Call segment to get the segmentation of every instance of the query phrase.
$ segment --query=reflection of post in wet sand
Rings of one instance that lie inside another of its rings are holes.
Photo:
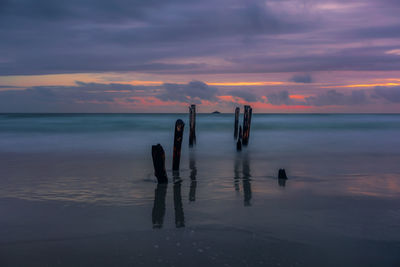
[[[152,218],[153,228],[162,228],[165,214],[166,207],[165,203],[167,188],[167,184],[157,184],[157,186],[155,190],[154,203],[153,209],[152,212]]]
[[[189,201],[194,202],[196,197],[196,192],[197,182],[196,178],[197,174],[196,161],[195,155],[193,151],[191,151],[189,155],[189,160],[190,178],[191,179],[190,186],[189,197]]]
[[[239,192],[240,190],[239,183],[240,175],[239,170],[240,158],[241,154],[237,153],[236,154],[234,164],[234,185],[235,191]]]
[[[166,210],[166,198],[167,188],[168,184],[162,184],[158,183],[156,189],[155,188],[154,204],[152,212],[152,218],[153,228],[162,228],[165,214]],[[175,222],[177,229],[185,226],[183,209],[181,193],[181,183],[182,181],[179,176],[179,172],[174,172],[173,177],[174,184],[173,187],[175,218]]]
[[[243,183],[244,201],[244,205],[247,206],[251,206],[251,203],[250,203],[252,196],[251,188],[251,184],[250,182],[251,180],[250,167],[247,154],[245,154],[242,163],[242,171],[243,177],[242,179]]]
[[[179,176],[179,172],[174,172],[174,186],[173,190],[174,196],[174,200],[175,218],[175,222],[176,228],[180,228],[185,226],[184,219],[184,215],[182,202],[181,191],[181,182],[182,182]]]

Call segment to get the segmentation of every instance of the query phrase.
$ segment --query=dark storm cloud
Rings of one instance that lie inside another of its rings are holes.
[[[244,99],[245,101],[252,102],[256,102],[260,99],[254,94],[246,91],[238,90],[232,90],[234,91],[229,91],[227,94],[229,95],[238,97]]]
[[[191,71],[186,64],[178,65],[152,62],[164,59],[219,55],[229,47],[234,50],[246,49],[260,35],[270,35],[303,31],[309,27],[306,23],[290,17],[277,15],[260,0],[250,2],[237,0],[207,1],[163,1],[159,0],[147,1],[133,1],[121,0],[117,1],[93,0],[55,2],[49,0],[35,1],[31,0],[11,1],[1,1],[3,7],[0,12],[0,33],[2,37],[0,49],[5,52],[0,58],[0,75],[19,74],[33,74],[114,71],[139,71],[150,72],[168,70]],[[207,66],[199,66],[203,71],[207,71]]]
[[[156,73],[190,73],[307,72],[329,70],[400,70],[399,56],[385,54],[386,50],[399,49],[386,39],[400,39],[398,17],[399,1],[392,0],[340,1],[301,1],[289,0],[285,1],[207,0],[202,1],[188,0],[115,0],[78,0],[64,1],[42,0],[0,0],[0,75],[66,73],[117,71],[134,71]],[[175,63],[194,57],[216,58],[231,63],[224,65]],[[379,46],[372,46],[375,40],[379,42]],[[372,43],[362,43],[366,39],[370,39]],[[352,50],[345,47],[357,47]]]
[[[267,94],[267,102],[273,105],[295,105],[296,103],[296,101],[292,100],[289,96],[289,92],[285,90],[277,93],[273,93]]]
[[[313,80],[310,74],[304,74],[300,75],[295,75],[288,80],[296,83],[312,83],[313,81]]]
[[[396,103],[400,103],[400,87],[398,86],[394,87],[376,87],[373,92],[373,95],[371,95],[375,98],[382,98],[389,102]]]
[[[359,105],[368,103],[368,97],[364,90],[353,90],[350,94],[346,94],[339,92],[335,90],[330,90],[320,94],[316,96],[310,97],[305,97],[305,104],[313,106],[324,106],[337,105],[341,106],[350,105]]]
[[[333,105],[338,106],[361,105],[369,103],[369,97],[364,90],[353,90],[350,94],[346,94],[332,90],[318,94],[315,96],[306,97],[304,100],[294,99],[290,98],[290,95],[288,91],[284,90],[276,93],[267,94],[267,102],[273,105],[295,105],[318,106],[331,106]]]
[[[118,105],[120,100],[134,104],[140,100],[134,98],[149,97],[155,97],[164,101],[175,101],[187,103],[200,103],[204,100],[212,102],[218,102],[219,100],[217,96],[219,93],[216,87],[209,86],[203,82],[199,81],[193,81],[186,84],[164,84],[161,86],[135,86],[127,84],[111,83],[107,84],[93,83],[86,83],[78,81],[72,86],[36,86],[27,88],[23,90],[12,90],[0,91],[0,112],[96,112],[109,110],[109,106]]]
[[[125,98],[138,95],[137,91],[145,89],[151,93],[152,88],[113,83],[109,84],[85,83],[77,81],[75,86],[38,86],[30,87],[24,90],[14,90],[0,91],[0,112],[89,112],[108,111],[107,105],[115,102],[117,98]],[[128,98],[127,101],[135,101]]]
[[[165,91],[156,97],[164,101],[176,101],[190,103],[201,103],[201,100],[214,101],[218,101],[217,95],[219,90],[215,87],[209,86],[203,82],[199,81],[192,81],[187,84],[177,84],[167,83],[163,85]]]

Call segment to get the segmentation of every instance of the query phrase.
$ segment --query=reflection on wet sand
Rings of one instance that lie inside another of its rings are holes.
[[[197,174],[196,161],[195,152],[192,150],[191,149],[189,156],[189,160],[190,178],[191,182],[190,183],[189,200],[190,202],[194,202],[196,198],[196,192],[197,182],[196,178]]]
[[[184,219],[184,215],[182,202],[181,189],[181,185],[182,181],[180,177],[179,176],[179,172],[174,172],[174,186],[173,190],[174,196],[174,200],[175,218],[175,222],[176,228],[180,228],[185,226]]]
[[[249,163],[248,154],[247,153],[241,154],[243,153],[237,153],[235,157],[234,164],[234,187],[236,192],[240,192],[240,186],[239,182],[240,176],[240,163],[242,163],[242,182],[244,197],[244,206],[251,206],[251,200],[252,196],[251,183],[250,164]]]
[[[285,187],[286,184],[286,180],[288,179],[278,179],[278,182],[279,186],[284,187]]]
[[[251,206],[251,201],[250,203],[252,196],[251,185],[250,181],[251,181],[250,167],[249,163],[248,156],[246,153],[243,158],[242,165],[242,170],[243,178],[242,176],[243,183],[244,201],[244,205],[247,206]]]
[[[240,177],[239,166],[240,162],[240,158],[241,154],[237,153],[236,154],[234,164],[234,185],[235,191],[239,192],[240,190],[239,181]]]
[[[157,184],[157,186],[155,190],[154,203],[152,213],[152,218],[153,228],[162,228],[166,209],[165,206],[165,201],[167,189],[167,184]]]
[[[162,228],[165,214],[166,210],[166,196],[168,184],[158,184],[155,190],[154,203],[152,213],[152,220],[153,228]],[[176,228],[180,228],[185,226],[185,222],[184,215],[182,200],[181,191],[181,185],[182,181],[179,175],[179,172],[174,172],[173,177],[174,184],[173,187],[174,209],[175,211],[175,222]]]

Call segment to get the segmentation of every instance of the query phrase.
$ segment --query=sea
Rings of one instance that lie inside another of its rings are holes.
[[[252,115],[249,144],[237,152],[234,136],[234,114],[196,114],[196,144],[189,148],[189,114],[0,114],[0,266],[400,266],[400,114],[254,114]],[[154,172],[151,149],[156,143],[164,147],[168,184],[158,184]],[[172,158],[175,121],[181,118],[185,123],[179,172],[172,172]],[[277,179],[280,168],[285,170],[288,179]]]

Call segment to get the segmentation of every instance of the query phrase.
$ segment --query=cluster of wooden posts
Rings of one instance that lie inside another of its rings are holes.
[[[236,146],[238,151],[242,151],[242,145],[247,146],[249,141],[250,133],[251,121],[252,113],[252,109],[250,106],[246,105],[244,107],[243,128],[239,124],[240,108],[236,106],[235,112],[234,133],[234,139],[237,140]]]
[[[248,105],[244,105],[243,127],[239,124],[240,108],[236,107],[235,111],[234,130],[234,137],[236,144],[237,151],[242,151],[242,146],[247,146],[249,142],[252,113],[252,108]],[[152,156],[155,173],[158,183],[167,183],[168,181],[165,165],[165,152],[163,148],[160,144],[152,145]],[[184,128],[185,124],[181,119],[178,119],[175,124],[173,155],[173,161],[172,168],[173,172],[179,172],[180,159]],[[195,130],[196,120],[196,106],[192,104],[189,108],[189,124],[190,128],[189,139],[189,146],[191,147],[196,144],[196,134]],[[278,176],[279,179],[287,179],[287,177],[284,169],[279,169]]]

